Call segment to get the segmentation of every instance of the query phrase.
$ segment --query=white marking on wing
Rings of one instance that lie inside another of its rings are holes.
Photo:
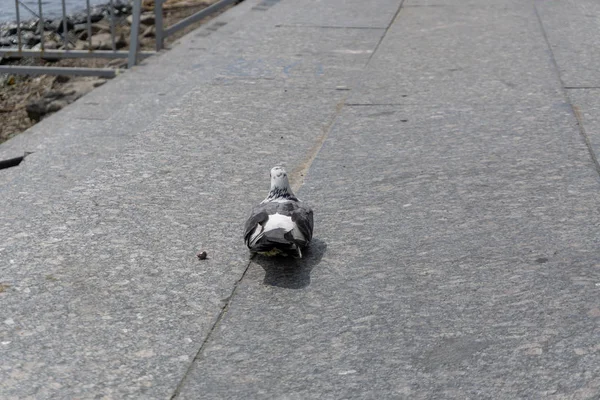
[[[286,232],[290,231],[296,227],[296,224],[292,220],[290,216],[285,216],[278,213],[269,216],[264,228],[265,232],[277,229],[282,229]]]

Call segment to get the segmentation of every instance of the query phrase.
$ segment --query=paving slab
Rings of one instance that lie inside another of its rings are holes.
[[[451,7],[468,8],[502,9],[511,9],[515,10],[524,9],[529,9],[531,6],[531,2],[525,1],[525,2],[517,0],[487,0],[483,1],[473,0],[405,0],[402,5],[403,8],[414,7],[443,8]]]
[[[600,3],[592,0],[573,1],[575,0],[559,1],[552,0],[548,1],[536,1],[535,4],[542,22],[554,56],[558,65],[563,83],[567,87],[600,87],[600,72],[597,67],[600,63],[600,38],[598,34],[600,30]]]
[[[582,398],[597,391],[599,370],[594,360],[600,274],[595,256],[598,243],[598,181],[571,114],[567,107],[535,106],[515,115],[512,105],[494,108],[401,106],[346,107],[315,161],[300,194],[316,206],[316,248],[305,262],[284,264],[262,259],[253,262],[229,309],[187,379],[180,398],[191,399],[201,392],[205,398],[374,398],[530,398],[560,395]]]
[[[268,171],[272,165],[283,163],[292,171],[298,168],[336,111],[336,104],[344,94],[267,89],[206,86],[181,99],[178,107],[169,109],[168,115],[141,132],[116,157],[109,158],[102,168],[69,189],[41,199],[35,192],[8,192],[5,201],[18,205],[2,216],[2,257],[7,263],[3,269],[2,328],[2,392],[4,398],[33,396],[37,398],[90,396],[166,398],[171,395],[249,261],[240,236],[249,207],[244,198],[261,199],[268,189]],[[209,260],[199,263],[194,254],[200,249],[208,250]],[[248,103],[247,98],[264,99]]]
[[[596,89],[585,89],[569,90],[568,93],[569,98],[580,119],[585,137],[589,144],[590,148],[597,160],[600,153],[600,88]]]
[[[293,2],[285,1],[278,2],[273,8],[273,12],[277,17],[279,25],[297,25],[342,28],[387,28],[391,23],[403,0],[374,0],[367,2],[359,0],[346,0],[342,3],[319,0],[298,0]]]
[[[269,84],[278,86],[343,88],[350,89],[355,85],[356,80],[376,48],[384,33],[384,29],[354,30],[345,30],[315,27],[281,26],[273,26],[254,32],[243,31],[231,35],[227,49],[218,51],[229,55],[231,62],[222,68],[217,75],[220,83],[226,83],[262,80],[261,84]]]
[[[566,95],[532,1],[378,0],[368,3],[356,0],[246,0],[202,29],[183,38],[170,52],[154,57],[0,147],[0,154],[35,149],[21,166],[1,173],[0,261],[0,398],[244,398],[335,399],[594,398],[599,391],[598,337],[600,271],[596,256],[599,238],[599,177],[572,110],[579,110],[588,136],[595,131],[597,105],[591,91]],[[267,192],[269,168],[278,163],[287,166],[298,194],[315,208],[315,240],[302,261],[256,258],[250,262],[240,236],[247,211]],[[210,259],[200,263],[194,253],[207,249]]]
[[[206,37],[190,36],[177,48],[110,82],[3,147],[8,152],[18,148],[36,151],[3,181],[3,199],[8,206],[2,216],[2,259],[7,261],[2,272],[2,398],[127,397],[170,398],[221,311],[248,261],[240,239],[242,223],[251,204],[239,203],[239,197],[261,198],[266,190],[268,169],[281,162],[290,169],[298,185],[306,162],[337,110],[345,91],[246,86],[236,87],[215,80],[215,74],[232,61],[227,54],[210,53]],[[224,29],[210,35],[219,47],[231,32]],[[209,260],[200,264],[194,253],[201,248],[209,252]],[[170,69],[178,61],[180,69]],[[221,215],[226,204],[227,216]]]
[[[388,31],[383,42],[369,64],[358,91],[353,92],[348,103],[363,104],[501,104],[514,102],[541,101],[560,93],[559,81],[546,44],[543,39],[543,34],[532,4],[527,2],[517,7],[407,7],[403,8]],[[493,0],[484,4],[498,4]]]

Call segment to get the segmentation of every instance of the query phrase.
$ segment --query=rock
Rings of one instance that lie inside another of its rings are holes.
[[[73,14],[70,18],[74,25],[81,24],[87,24],[87,14],[84,10],[84,12],[80,12]],[[90,19],[91,23],[98,22],[104,18],[103,11],[101,8],[92,8],[90,15]]]
[[[50,113],[56,112],[64,107],[68,104],[66,100],[64,100],[65,94],[60,92],[50,91],[42,98],[32,101],[26,105],[26,112],[31,121],[38,122],[45,116]]]
[[[112,39],[110,33],[100,33],[91,37],[91,48],[95,50],[112,50]],[[89,43],[86,43],[86,48],[89,49]]]
[[[81,50],[88,49],[88,42],[80,40],[77,40],[74,47],[75,50]]]
[[[143,25],[147,26],[154,25],[155,23],[155,17],[154,13],[150,12],[145,12],[140,15],[140,24]],[[133,15],[129,15],[127,18],[127,21],[130,25],[133,24]]]
[[[58,48],[58,43],[52,40],[49,40],[44,42],[44,49],[47,50],[54,50]],[[38,51],[42,50],[41,46],[41,42],[31,47],[31,50]]]
[[[98,22],[91,25],[92,27],[92,34],[93,34],[104,31],[109,32],[111,28],[110,23],[111,22],[104,20],[102,20]]]
[[[119,69],[124,69],[127,67],[128,63],[129,62],[125,59],[115,59],[113,60],[112,60],[105,65],[108,67],[113,67]]]
[[[87,24],[83,23],[79,24],[75,24],[73,28],[73,32],[77,34],[81,32],[82,32],[86,31],[86,35],[87,33]]]
[[[71,20],[74,25],[85,24],[87,24],[87,14],[83,12],[78,12],[71,15]]]
[[[121,33],[116,43],[117,50],[118,49],[122,49],[120,48],[128,47],[129,43],[124,33]]]
[[[33,33],[33,32],[26,31],[21,33],[21,40],[24,46],[28,47],[32,47],[39,43],[40,43],[41,37],[38,35]]]
[[[26,111],[28,116],[30,120],[34,122],[38,122],[48,114],[58,111],[68,105],[67,101],[59,100],[50,100],[40,99],[40,100],[30,103],[26,106]]]
[[[155,26],[150,26],[146,28],[146,30],[142,33],[142,37],[147,37],[151,38],[155,37]]]
[[[23,47],[28,49],[33,47],[40,43],[41,39],[40,35],[38,35],[32,32],[26,31],[22,31],[21,36],[21,42]],[[0,47],[18,47],[18,37],[16,36],[12,36],[0,38]]]
[[[132,5],[130,4],[124,3],[114,4],[113,12],[115,16],[130,15],[132,12]],[[109,17],[110,14],[110,10],[111,9],[107,8],[106,12]]]
[[[61,17],[50,22],[49,26],[48,24],[48,29],[58,33],[62,33],[64,29],[64,21]],[[69,17],[66,18],[67,27],[67,31],[71,30],[75,27],[73,23]]]
[[[91,24],[91,27],[92,35],[95,35],[99,33],[106,33],[110,32],[110,26],[106,23],[103,22],[105,21],[101,21],[101,22],[93,24]],[[84,29],[80,32],[78,36],[80,40],[87,40],[88,36],[87,24],[86,26],[84,23]]]
[[[90,18],[92,23],[94,23],[102,20],[105,16],[105,7],[100,6],[98,7],[93,7],[90,12]]]
[[[153,12],[145,12],[140,15],[140,23],[147,26],[154,25],[155,23],[155,16]]]
[[[110,33],[100,33],[91,37],[91,49],[96,50],[112,50],[112,41]],[[123,34],[116,39],[116,49],[120,49],[127,46],[127,42]],[[86,42],[84,49],[90,49],[89,43]]]
[[[90,91],[95,87],[102,85],[107,80],[95,78],[81,78],[77,79],[69,79],[68,81],[62,80],[65,84],[60,91],[49,91],[41,98],[31,101],[26,107],[26,111],[28,116],[32,121],[37,122],[49,114],[56,112],[78,99]],[[56,82],[61,82],[57,77]]]
[[[10,36],[8,37],[4,37],[0,38],[0,46],[5,47],[14,47],[17,43],[17,37],[15,36]]]
[[[23,22],[21,24],[21,30],[23,31],[27,31],[34,32],[38,30],[39,20],[40,19],[36,19],[34,20]]]
[[[2,32],[2,37],[12,36],[17,34],[18,28],[17,30],[18,27],[16,23],[9,23],[9,24],[2,26],[1,30]]]
[[[92,14],[90,19],[92,23],[95,23],[100,21],[104,18],[104,14],[100,13],[98,14]]]

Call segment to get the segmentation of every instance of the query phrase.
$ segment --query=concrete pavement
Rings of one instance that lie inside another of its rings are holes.
[[[600,219],[598,143],[600,72],[593,68],[600,55],[597,37],[600,6],[595,1],[434,0],[259,1],[247,0],[184,39],[176,47],[112,81],[0,147],[2,158],[34,150],[19,167],[0,171],[0,284],[0,398],[69,398],[480,399],[536,398],[591,399],[600,396],[600,364],[598,360],[600,272],[597,254]],[[300,263],[259,258],[249,261],[240,233],[250,207],[266,195],[269,167],[281,163],[290,170],[299,195],[315,209],[315,241],[308,256]],[[208,251],[208,261],[194,259],[199,249]]]

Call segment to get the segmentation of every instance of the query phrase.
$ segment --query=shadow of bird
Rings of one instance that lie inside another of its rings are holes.
[[[310,276],[313,268],[320,264],[321,259],[327,250],[327,244],[323,241],[313,237],[311,244],[305,251],[303,258],[299,259],[288,257],[267,257],[256,254],[253,259],[253,262],[261,266],[265,270],[265,275],[263,283],[267,285],[290,289],[301,289],[307,287],[310,283]]]

